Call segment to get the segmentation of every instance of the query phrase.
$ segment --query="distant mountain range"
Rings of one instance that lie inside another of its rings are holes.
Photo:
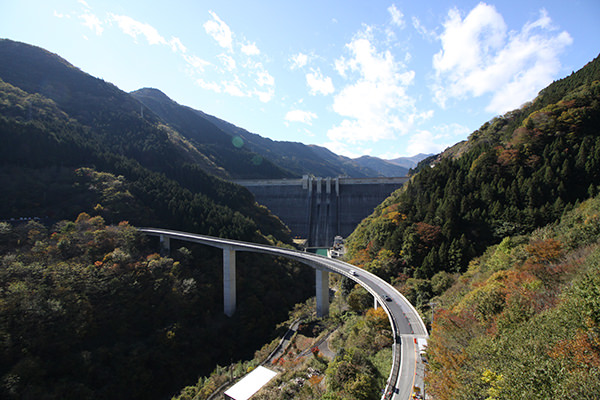
[[[297,176],[308,174],[318,176],[339,176],[364,177],[387,176],[405,176],[410,168],[415,167],[419,161],[429,156],[422,154],[412,157],[387,161],[379,158],[367,156],[354,159],[338,155],[321,146],[285,141],[275,141],[250,132],[209,114],[178,104],[158,89],[150,88],[143,88],[130,93],[133,97],[192,142],[203,152],[217,156],[218,153],[231,151],[232,141],[239,147],[258,155],[263,159],[266,159],[290,174]],[[243,178],[244,171],[237,171],[235,166],[227,166],[226,170],[234,177]]]
[[[282,239],[286,238],[285,227],[262,209],[256,207],[253,196],[245,189],[229,181],[243,179],[292,178],[304,175],[366,177],[406,175],[408,169],[373,157],[354,160],[336,154],[322,147],[294,142],[274,141],[249,132],[220,119],[177,103],[158,90],[147,88],[128,93],[107,82],[89,75],[55,54],[28,44],[2,39],[0,43],[0,179],[3,189],[3,200],[0,204],[0,219],[25,216],[49,216],[53,219],[75,218],[79,212],[98,208],[109,223],[125,218],[135,224],[151,224],[243,239],[251,239],[253,230]],[[248,219],[240,222],[238,213]]]
[[[155,127],[160,129],[170,143],[163,143],[173,150],[171,161],[161,160],[171,164],[181,162],[197,166],[208,173],[226,179],[282,178],[297,177],[304,175],[366,177],[406,175],[415,164],[397,160],[387,161],[372,157],[353,159],[336,154],[323,147],[288,141],[275,141],[250,132],[218,118],[175,102],[158,89],[144,88],[127,94],[111,84],[90,76],[56,55],[34,46],[2,39],[0,52],[4,55],[0,71],[0,78],[30,93],[38,93],[55,101],[66,113],[83,124],[98,123],[103,119],[104,140],[117,133],[124,120],[139,117]],[[122,137],[113,137],[113,150],[128,148],[133,151],[131,141],[121,143]],[[100,109],[103,113],[101,119],[95,112]],[[138,128],[137,135],[144,135]]]
[[[408,175],[409,171],[417,166],[419,162],[434,154],[423,154],[421,153],[411,157],[402,157],[390,160],[384,160],[376,157],[368,156],[364,156],[354,159],[355,162],[362,166],[376,171],[383,176],[390,177],[403,176]]]

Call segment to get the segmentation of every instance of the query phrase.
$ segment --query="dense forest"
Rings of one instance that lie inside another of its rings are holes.
[[[283,399],[310,400],[377,400],[385,386],[391,368],[393,339],[388,317],[382,307],[373,310],[373,297],[348,278],[333,277],[330,283],[335,289],[328,316],[321,318],[315,316],[315,299],[311,298],[304,303],[298,304],[290,312],[290,318],[282,325],[290,326],[297,321],[301,321],[296,331],[291,334],[290,346],[279,356],[271,359],[267,358],[277,343],[266,343],[250,360],[242,360],[228,367],[217,366],[211,374],[200,378],[195,385],[186,386],[178,396],[174,396],[171,400],[205,400],[209,398],[219,398],[219,388],[227,388],[257,366],[262,364],[280,373],[276,377],[251,398],[259,400],[279,400]],[[322,354],[318,345],[325,341],[328,354]]]
[[[353,262],[405,286],[405,290],[416,305],[425,307],[436,291],[433,286],[447,273],[464,272],[471,258],[481,254],[487,247],[513,235],[525,234],[556,220],[566,211],[599,191],[600,175],[600,59],[596,59],[581,70],[543,90],[533,102],[486,123],[466,141],[458,144],[440,155],[423,161],[410,181],[378,207],[372,215],[363,221],[348,240],[349,257]]]
[[[180,247],[168,258],[155,253],[159,243],[150,243],[127,222],[106,227],[103,217],[81,213],[75,221],[61,221],[50,227],[35,221],[16,224],[0,222],[0,397],[7,399],[164,399],[176,393],[186,384],[211,371],[215,366],[251,356],[254,350],[277,335],[276,325],[286,318],[289,309],[312,294],[313,275],[310,270],[283,260],[248,254],[238,255],[238,308],[234,318],[225,317],[222,308],[222,257],[220,250],[192,247]]]
[[[244,188],[205,172],[207,159],[149,110],[140,113],[140,103],[114,86],[87,75],[55,55],[21,43],[1,39],[0,88],[0,182],[2,186],[0,208],[0,398],[124,398],[166,398],[220,364],[251,355],[253,350],[278,333],[275,325],[286,317],[289,308],[313,294],[314,276],[307,269],[288,262],[244,254],[238,256],[238,297],[241,303],[235,318],[225,318],[222,309],[222,256],[218,250],[197,246],[180,249],[169,258],[156,255],[157,243],[146,244],[132,226],[157,226],[271,244],[290,243],[289,229],[265,208],[256,204],[252,195]],[[248,156],[247,171],[270,167],[266,162],[257,167]]]
[[[390,279],[420,311],[431,328],[427,388],[434,399],[595,399],[600,391],[600,302],[599,259],[600,219],[600,58],[596,58],[582,69],[542,90],[534,101],[485,124],[466,140],[422,162],[414,172],[410,182],[380,205],[371,216],[364,220],[348,240],[350,262]]]
[[[468,269],[449,290],[436,299],[435,314],[428,351],[429,363],[428,386],[435,399],[596,399],[600,391],[600,196],[596,196],[564,215],[559,222],[537,230],[530,235],[506,237],[500,244],[491,247],[481,256],[471,262]]]
[[[222,179],[242,174],[246,177],[284,177],[291,173],[250,149],[229,145],[231,136],[221,137],[223,121],[192,133],[198,113],[157,98],[157,93],[137,92],[137,98],[79,70],[54,54],[20,43],[0,39],[0,182],[3,188],[0,205],[0,398],[124,398],[205,398],[227,371],[208,376],[215,366],[250,357],[261,344],[276,337],[278,323],[285,320],[289,309],[312,294],[314,277],[310,270],[283,260],[248,254],[240,255],[238,273],[238,311],[232,319],[221,314],[221,251],[199,246],[178,247],[169,257],[156,254],[156,244],[140,235],[133,226],[159,226],[243,240],[283,245],[290,243],[289,230],[265,208],[257,205],[248,190]],[[600,390],[600,271],[600,58],[546,88],[532,102],[484,124],[465,141],[419,164],[410,180],[366,218],[347,241],[347,260],[390,281],[419,309],[431,330],[427,387],[439,399],[593,398]],[[369,308],[373,299],[365,291],[342,279],[337,293],[345,304],[326,323],[337,327],[337,355],[329,362],[315,356],[301,373],[318,368],[322,381],[312,388],[284,384],[261,393],[262,398],[371,399],[384,380],[391,337],[382,315]]]

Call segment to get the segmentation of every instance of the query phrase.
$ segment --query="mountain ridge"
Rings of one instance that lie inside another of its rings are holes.
[[[247,151],[255,153],[272,162],[283,170],[289,171],[297,177],[304,175],[327,176],[339,176],[343,175],[357,177],[378,176],[382,175],[381,171],[367,167],[347,157],[338,155],[323,147],[315,145],[289,141],[276,141],[245,130],[226,121],[198,110],[178,104],[158,89],[152,88],[142,88],[130,93],[136,98],[171,125],[181,128],[180,130],[186,137],[191,139],[195,138],[194,127],[187,125],[181,113],[187,113],[187,119],[192,118],[191,114],[195,114],[202,119],[195,119],[198,124],[218,128],[226,137],[217,137],[216,132],[212,139],[216,142],[224,145],[236,138],[236,146]],[[171,108],[171,113],[166,112],[165,108]],[[175,111],[173,104],[180,108]],[[207,140],[204,144],[211,144]]]
[[[4,187],[13,189],[4,193],[6,199],[0,206],[1,220],[35,213],[40,216],[53,214],[54,218],[74,218],[82,211],[93,213],[96,205],[109,222],[118,223],[111,218],[123,215],[128,203],[118,204],[114,196],[133,197],[146,204],[141,212],[130,209],[132,223],[161,225],[218,235],[245,237],[253,236],[260,231],[286,241],[286,227],[276,218],[255,204],[253,197],[246,189],[207,173],[185,153],[172,138],[182,138],[176,131],[161,123],[160,118],[149,110],[142,115],[141,103],[114,86],[82,72],[54,54],[33,46],[8,40],[0,40],[0,80],[0,135],[3,141],[0,164]],[[122,178],[112,181],[121,186],[99,192],[96,185],[77,174],[84,168]],[[101,206],[105,201],[112,204],[112,209]],[[52,185],[51,176],[62,184]],[[255,239],[265,241],[261,232]],[[43,86],[38,84],[43,77]]]

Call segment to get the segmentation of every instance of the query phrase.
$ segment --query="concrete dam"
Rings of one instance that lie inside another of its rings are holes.
[[[293,236],[307,239],[309,247],[330,247],[336,235],[346,237],[351,234],[359,223],[373,212],[374,208],[382,202],[394,191],[402,186],[410,178],[406,177],[352,178],[341,177],[333,178],[329,177],[325,178],[305,176],[301,179],[259,180],[237,180],[236,183],[245,187],[254,195],[257,202],[267,207],[291,229]]]

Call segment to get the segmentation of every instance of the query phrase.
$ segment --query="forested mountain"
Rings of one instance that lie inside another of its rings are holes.
[[[277,337],[276,325],[287,318],[287,311],[313,293],[314,274],[310,270],[286,261],[247,253],[238,255],[237,288],[238,307],[231,319],[223,314],[222,293],[222,250],[185,244],[189,247],[173,247],[172,255],[163,257],[156,253],[158,244],[150,242],[126,221],[107,227],[102,217],[82,213],[73,221],[61,221],[49,227],[33,221],[18,224],[0,223],[0,399],[125,399],[167,399],[219,365],[251,357],[255,349]]]
[[[88,127],[109,152],[121,154],[135,159],[145,167],[161,172],[172,178],[175,169],[200,170],[227,179],[243,179],[299,177],[305,174],[320,176],[345,176],[360,177],[385,175],[384,170],[363,165],[349,158],[337,155],[322,147],[295,142],[274,141],[249,132],[217,118],[178,104],[156,89],[144,88],[128,94],[111,84],[90,76],[56,55],[33,46],[4,39],[0,41],[0,54],[4,62],[0,65],[0,79],[31,94],[37,93],[55,102],[59,108],[71,118]]]
[[[360,225],[349,240],[349,250],[352,257],[370,262],[377,259],[380,252],[396,259],[390,273],[429,279],[442,270],[454,272],[464,271],[469,260],[491,244],[497,243],[507,236],[526,233],[554,221],[575,204],[597,193],[600,180],[600,61],[596,59],[581,70],[543,90],[533,102],[486,123],[466,140],[438,156],[425,160],[411,181],[385,201],[375,212]]]
[[[268,243],[289,242],[289,230],[265,208],[257,205],[248,190],[204,172],[214,161],[197,151],[187,140],[150,110],[143,110],[140,102],[109,84],[85,74],[52,53],[24,44],[2,39],[0,47],[0,224],[0,399],[165,399],[220,364],[251,355],[254,349],[274,337],[276,324],[286,318],[289,309],[313,293],[314,275],[295,264],[258,255],[240,255],[237,282],[240,305],[234,318],[225,317],[222,308],[222,251],[199,246],[175,247],[171,257],[156,255],[157,243],[146,242],[133,226],[161,226],[230,238]],[[22,221],[20,217],[36,217],[35,221]],[[272,168],[266,162],[256,168]],[[247,159],[241,150],[241,165]]]
[[[366,165],[346,157],[340,156],[320,146],[308,145],[298,142],[275,141],[250,132],[220,119],[197,110],[177,104],[163,93],[156,89],[145,88],[130,93],[136,98],[170,125],[177,128],[180,133],[189,140],[198,145],[203,153],[211,154],[212,158],[222,161],[230,161],[221,163],[233,177],[240,177],[244,170],[235,165],[235,159],[230,160],[231,146],[234,137],[236,147],[249,152],[260,157],[260,161],[269,160],[282,169],[277,177],[288,177],[292,174],[299,177],[305,174],[326,177],[347,176],[356,177],[379,176],[385,175],[383,170]]]
[[[248,179],[253,178],[285,178],[294,177],[293,173],[274,165],[271,160],[249,150],[234,140],[234,136],[228,134],[203,117],[196,111],[188,107],[180,105],[169,98],[159,90],[155,89],[144,88],[130,93],[133,97],[140,101],[146,108],[160,117],[161,121],[173,128],[196,150],[207,157],[217,168],[209,170],[210,172],[224,178]]]
[[[408,175],[409,168],[404,167],[382,159],[376,157],[366,156],[361,156],[363,157],[356,158],[355,162],[365,167],[377,170],[384,176],[391,177],[395,177],[404,176]]]
[[[223,317],[218,303],[220,252],[201,248],[179,249],[171,258],[158,256],[130,224],[160,226],[238,239],[273,243],[290,240],[287,229],[243,188],[219,178],[285,177],[303,174],[368,176],[372,171],[320,147],[271,141],[195,110],[178,105],[157,90],[145,89],[128,94],[103,81],[89,76],[54,54],[20,43],[0,39],[0,182],[3,188],[0,209],[0,398],[163,398],[237,352],[256,347],[291,304],[306,297],[315,279],[297,266],[277,260],[275,266],[249,255],[238,281],[245,308],[231,320]],[[596,398],[600,373],[600,284],[598,280],[600,221],[600,58],[545,89],[531,103],[488,122],[461,143],[418,164],[412,179],[366,218],[347,241],[348,261],[390,280],[421,310],[432,327],[428,383],[437,398]],[[6,222],[22,216],[43,217],[49,224]],[[207,343],[223,344],[212,349]]]
[[[429,392],[437,400],[490,399],[506,400],[531,398],[548,400],[595,399],[600,391],[600,197],[596,196],[563,215],[560,221],[535,231],[531,235],[506,237],[500,244],[491,247],[480,257],[472,260],[466,273],[459,277],[455,275],[438,276],[437,287],[453,285],[435,300],[434,320],[428,348],[429,369],[427,379]]]
[[[148,110],[142,114],[140,102],[113,86],[80,71],[59,57],[36,47],[3,39],[0,43],[0,124],[1,149],[0,167],[3,189],[3,200],[0,204],[0,220],[25,216],[49,217],[53,219],[74,218],[82,211],[91,212],[96,206],[108,222],[118,223],[120,217],[138,225],[163,226],[222,236],[261,240],[259,231],[286,241],[287,230],[279,220],[254,203],[253,196],[245,189],[207,173],[200,159],[212,161],[192,147],[174,129],[163,124],[158,116]],[[238,159],[249,171],[272,167],[265,163],[255,166],[249,154]]]
[[[388,160],[387,161],[393,164],[401,166],[408,169],[414,169],[418,164],[420,162],[428,157],[432,156],[434,154],[426,154],[420,153],[410,157],[402,157],[394,159]]]
[[[533,398],[548,399],[597,398],[600,372],[600,283],[598,279],[600,164],[600,58],[596,58],[582,69],[542,90],[536,99],[516,110],[495,118],[470,135],[469,139],[423,161],[410,181],[381,204],[370,217],[364,220],[347,241],[350,262],[390,279],[422,313],[428,324],[435,315],[430,340],[428,384],[436,399],[500,399]]]

